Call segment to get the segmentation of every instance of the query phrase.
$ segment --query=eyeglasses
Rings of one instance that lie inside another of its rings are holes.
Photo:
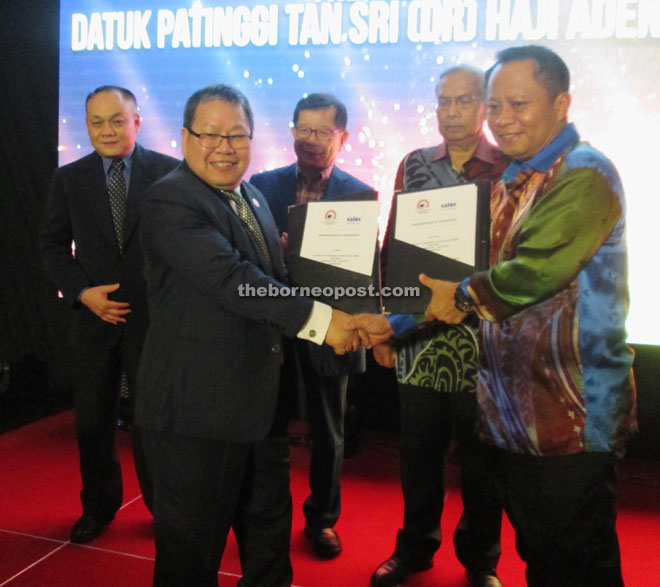
[[[187,127],[188,132],[194,136],[197,137],[202,148],[213,149],[221,145],[223,138],[227,140],[230,147],[236,150],[244,149],[248,147],[252,138],[252,135],[243,134],[227,135],[208,133],[198,133]]]
[[[437,109],[446,109],[450,107],[452,103],[456,104],[459,107],[466,107],[472,104],[481,98],[478,96],[468,94],[464,94],[454,97],[447,97],[439,96],[438,99]]]
[[[341,132],[340,130],[313,129],[305,127],[294,127],[295,134],[296,138],[301,139],[306,139],[310,138],[312,134],[316,134],[317,139],[322,142],[328,142],[334,134]]]

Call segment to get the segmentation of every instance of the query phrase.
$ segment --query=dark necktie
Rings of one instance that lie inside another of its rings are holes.
[[[254,214],[249,205],[243,197],[233,191],[223,190],[219,190],[220,193],[236,204],[237,215],[247,228],[252,238],[255,242],[262,253],[266,261],[266,269],[268,273],[272,273],[272,266],[270,257],[263,233]]]
[[[123,240],[123,228],[126,209],[126,184],[123,172],[124,162],[120,159],[114,159],[111,164],[110,171],[110,178],[108,186],[109,201],[115,229],[116,236],[120,251],[122,250]]]

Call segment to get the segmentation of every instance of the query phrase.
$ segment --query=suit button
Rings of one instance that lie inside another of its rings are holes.
[[[274,353],[279,353],[281,350],[281,346],[278,344],[276,344],[272,346],[271,351]]]

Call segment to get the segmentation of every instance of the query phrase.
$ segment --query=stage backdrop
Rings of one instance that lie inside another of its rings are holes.
[[[184,102],[192,92],[204,86],[222,82],[239,87],[249,98],[255,113],[255,140],[251,173],[291,163],[295,159],[289,130],[294,103],[305,94],[318,91],[334,93],[348,105],[350,138],[337,164],[379,190],[385,219],[398,162],[410,149],[439,143],[435,117],[434,87],[441,69],[465,62],[484,69],[491,65],[496,51],[507,46],[534,43],[550,46],[564,58],[571,71],[572,117],[582,136],[613,159],[622,176],[628,202],[628,238],[630,253],[631,310],[628,325],[630,342],[660,345],[660,321],[649,303],[660,289],[657,255],[660,244],[657,138],[660,134],[660,0],[467,0],[244,2],[212,0],[61,0],[59,159],[62,165],[90,152],[84,121],[85,94],[99,85],[115,84],[127,87],[136,94],[143,121],[139,139],[143,145],[180,157],[180,132]]]

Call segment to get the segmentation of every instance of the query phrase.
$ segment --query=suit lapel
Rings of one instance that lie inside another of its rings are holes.
[[[232,244],[235,247],[252,262],[259,265],[262,269],[267,266],[266,261],[258,245],[254,240],[245,224],[238,216],[232,207],[228,199],[208,184],[204,183],[207,188],[213,192],[216,197],[220,200],[230,225],[231,234],[226,236],[231,237]],[[258,198],[259,206],[254,205],[253,198],[257,197],[254,188],[243,181],[241,185],[243,196],[251,208],[262,230],[272,261],[272,250],[267,233],[263,229],[263,209],[268,206],[263,198]]]
[[[295,174],[296,165],[294,164],[284,170],[283,179],[281,185],[280,198],[284,205],[284,210],[291,206],[296,204],[296,172]]]
[[[346,190],[342,187],[344,182],[341,171],[335,166],[334,166],[328,179],[328,181],[323,199],[326,200],[335,200],[344,194]]]
[[[130,181],[127,196],[127,205],[123,236],[123,247],[126,248],[136,230],[138,223],[138,200],[141,196],[152,183],[151,173],[146,161],[144,150],[137,143],[132,157]]]
[[[281,250],[279,241],[277,231],[273,229],[273,224],[269,214],[268,205],[264,198],[248,183],[243,182],[241,186],[246,199],[252,210],[261,228],[270,256],[270,264],[273,268],[276,275],[281,273],[280,267],[281,263]],[[261,261],[262,266],[265,266],[265,260],[258,246],[253,241],[253,245]]]
[[[274,211],[273,215],[280,232],[286,232],[287,227],[288,207],[296,204],[296,175],[295,173],[296,165],[295,164],[283,169],[276,179],[277,191],[274,198],[274,202],[271,207]]]
[[[90,159],[90,164],[80,177],[82,188],[81,193],[88,202],[95,220],[95,225],[99,228],[102,236],[115,246],[117,246],[115,230],[109,203],[107,186],[104,172],[102,159],[98,154],[94,153]]]

